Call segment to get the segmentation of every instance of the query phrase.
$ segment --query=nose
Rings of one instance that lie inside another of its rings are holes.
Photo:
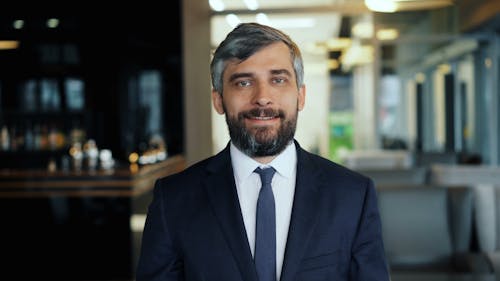
[[[265,83],[261,83],[255,88],[254,99],[254,103],[260,106],[266,106],[272,103],[271,88],[264,84]]]

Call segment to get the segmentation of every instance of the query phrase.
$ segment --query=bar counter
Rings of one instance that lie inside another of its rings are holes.
[[[4,276],[11,276],[16,280],[133,280],[142,233],[141,226],[134,225],[134,218],[144,218],[147,212],[147,208],[152,199],[152,193],[156,179],[178,172],[185,168],[185,159],[181,156],[172,156],[161,162],[136,168],[127,166],[111,170],[81,171],[60,171],[50,172],[43,170],[0,170],[0,220],[1,224],[0,239],[0,257]]]
[[[58,171],[50,172],[46,170],[34,170],[0,169],[0,197],[35,197],[68,196],[76,197],[81,196],[138,196],[151,190],[156,179],[178,172],[185,168],[185,162],[183,157],[179,155],[170,157],[159,163],[144,166],[140,167],[132,165],[106,170],[101,169],[93,171],[86,170],[76,171]]]

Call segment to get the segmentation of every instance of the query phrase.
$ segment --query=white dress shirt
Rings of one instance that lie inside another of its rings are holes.
[[[237,191],[243,219],[252,255],[254,255],[255,245],[256,210],[257,200],[261,185],[260,176],[253,171],[258,167],[265,168],[271,166],[277,171],[272,180],[272,188],[275,200],[276,216],[276,264],[277,280],[280,280],[281,272],[288,233],[295,189],[297,160],[296,149],[293,140],[273,161],[266,165],[264,165],[254,160],[239,150],[231,142],[230,151]]]

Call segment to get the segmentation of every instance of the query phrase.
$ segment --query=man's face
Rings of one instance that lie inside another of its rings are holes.
[[[230,135],[233,142],[237,147],[251,157],[258,157],[273,156],[281,152],[293,138],[296,126],[298,111],[302,110],[305,102],[305,86],[297,88],[296,80],[289,49],[284,43],[278,41],[260,50],[244,61],[238,61],[228,62],[223,75],[223,93],[213,92],[212,97],[214,106],[217,112],[221,114],[225,113]]]

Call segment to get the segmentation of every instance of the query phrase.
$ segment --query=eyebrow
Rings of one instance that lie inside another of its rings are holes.
[[[245,78],[254,77],[254,74],[253,74],[249,72],[245,72],[241,73],[236,73],[232,74],[229,78],[229,82],[231,82],[240,78]],[[274,69],[269,72],[273,75],[278,75],[283,74],[288,76],[291,77],[293,76],[291,72],[286,69]]]
[[[240,78],[251,77],[255,76],[251,73],[243,72],[245,73],[236,73],[232,74],[229,78],[229,82],[231,82]]]
[[[275,75],[284,74],[290,77],[292,77],[292,73],[286,69],[277,69],[275,70],[270,70],[271,74]]]

